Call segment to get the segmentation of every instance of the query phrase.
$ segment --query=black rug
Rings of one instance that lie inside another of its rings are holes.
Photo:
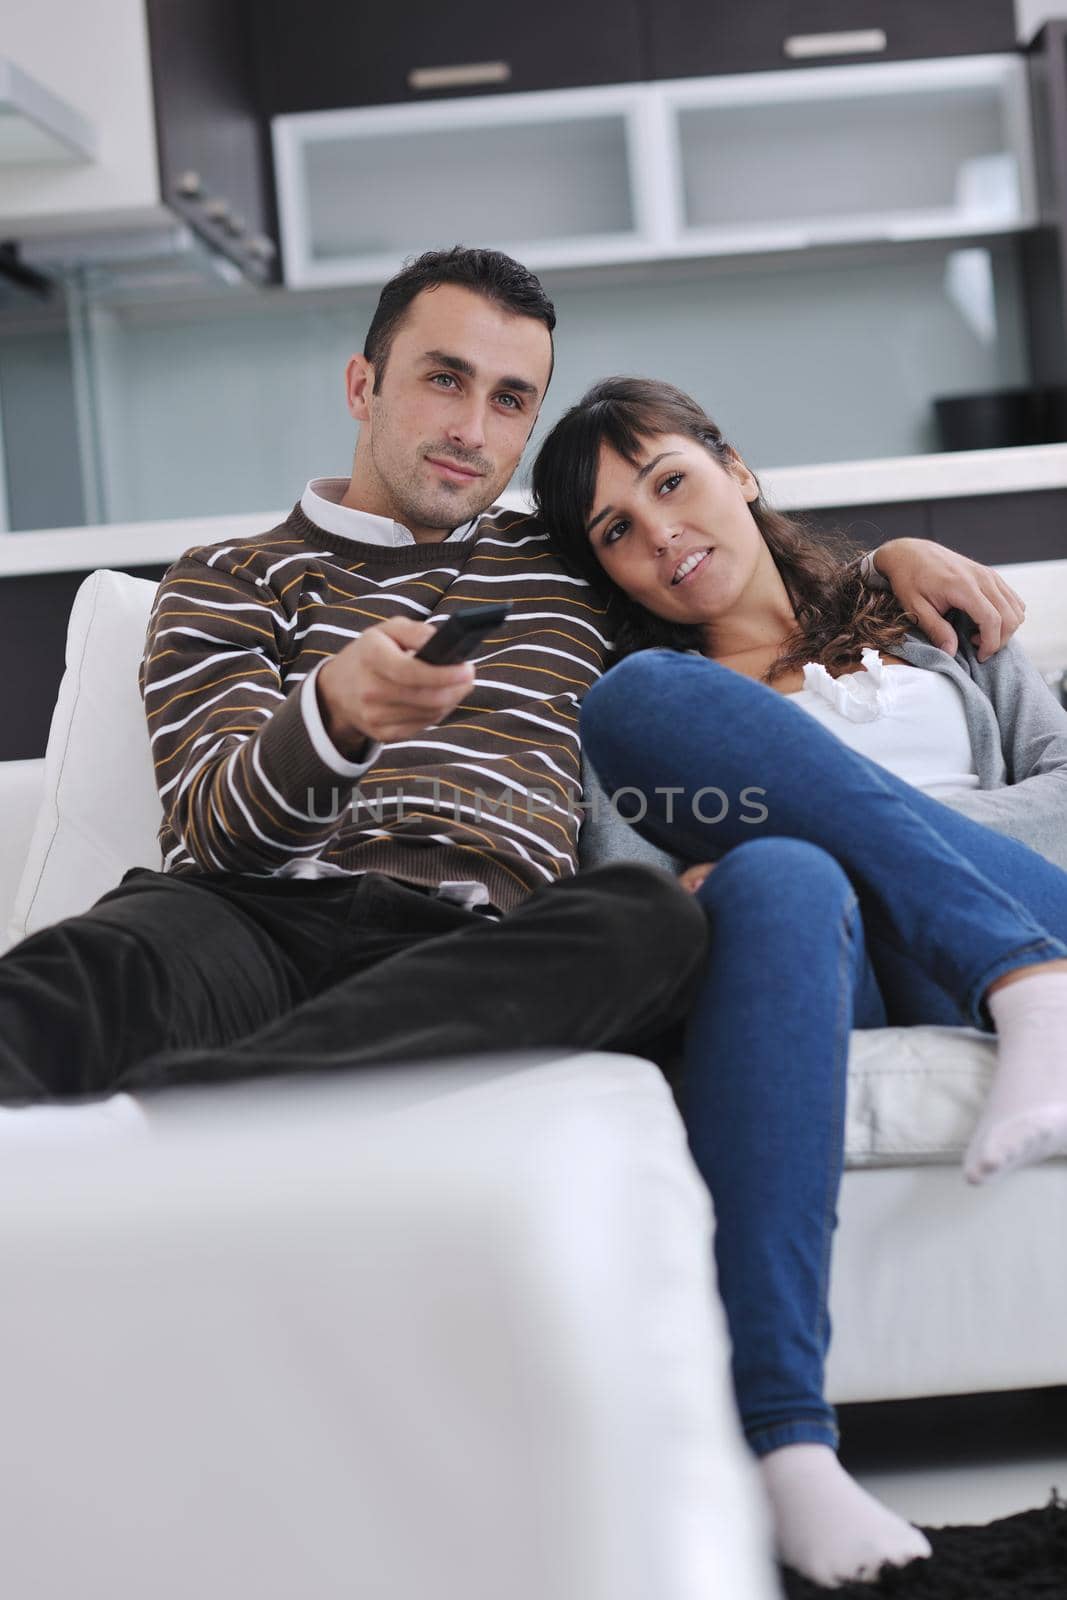
[[[822,1588],[785,1569],[782,1573],[787,1600],[813,1600],[828,1594],[840,1600],[872,1600],[878,1596],[893,1596],[900,1600],[1067,1600],[1067,1505],[1054,1488],[1049,1504],[1042,1509],[1026,1511],[980,1526],[953,1526],[924,1530],[934,1551],[932,1557],[898,1568],[885,1566],[877,1582],[851,1583],[832,1589]]]

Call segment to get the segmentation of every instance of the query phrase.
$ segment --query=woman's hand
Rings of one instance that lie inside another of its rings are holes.
[[[690,866],[679,875],[679,882],[689,893],[696,893],[700,888],[714,867],[716,863],[704,863]]]
[[[977,650],[981,662],[997,652],[1011,637],[1024,619],[1025,605],[1009,584],[992,569],[930,540],[901,538],[882,544],[874,553],[875,570],[887,578],[901,607],[914,617],[931,642],[953,657],[958,651],[957,635],[943,614],[956,607],[976,622],[978,631],[970,636]]]

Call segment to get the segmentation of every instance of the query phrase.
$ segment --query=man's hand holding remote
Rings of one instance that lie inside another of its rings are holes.
[[[475,681],[475,668],[470,662],[434,666],[417,660],[414,653],[436,634],[434,628],[428,624],[397,616],[371,627],[323,664],[316,679],[317,698],[327,734],[340,752],[356,762],[368,740],[385,743],[408,737],[442,723],[461,702]]]

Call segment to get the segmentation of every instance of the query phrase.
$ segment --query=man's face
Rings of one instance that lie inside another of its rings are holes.
[[[362,424],[349,502],[376,514],[390,516],[423,540],[443,536],[490,506],[512,477],[537,416],[550,374],[552,342],[546,325],[532,318],[513,314],[471,290],[448,284],[419,293],[394,337],[376,393],[370,388],[373,371],[362,357],[353,357],[348,373],[350,411]]]

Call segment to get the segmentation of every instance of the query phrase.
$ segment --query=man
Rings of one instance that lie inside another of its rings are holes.
[[[361,426],[350,479],[312,482],[284,524],[258,537],[189,551],[164,576],[150,622],[141,679],[163,811],[163,872],[136,869],[88,912],[33,935],[0,960],[0,1098],[8,1103],[513,1048],[647,1048],[685,1014],[706,946],[702,911],[668,875],[635,863],[610,864],[577,876],[578,702],[602,671],[609,647],[603,606],[581,579],[563,571],[533,518],[484,514],[515,472],[552,374],[554,311],[536,278],[505,255],[459,249],[424,255],[384,287],[363,351],[347,364],[347,406]],[[879,567],[923,623],[953,605],[969,611],[991,649],[1015,626],[1015,606],[992,574],[939,547],[905,539],[877,551]],[[427,665],[413,654],[455,610],[506,600],[510,616],[480,647],[482,667]]]

